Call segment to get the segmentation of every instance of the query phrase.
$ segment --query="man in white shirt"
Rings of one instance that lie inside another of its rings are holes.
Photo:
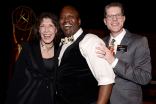
[[[99,46],[99,42],[104,45],[106,44],[99,38],[95,35],[91,34],[85,34],[81,28],[80,29],[81,21],[78,11],[73,7],[71,6],[65,6],[62,10],[60,14],[60,26],[66,37],[62,42],[60,48],[56,57],[58,57],[58,61],[57,76],[56,82],[57,94],[56,93],[57,101],[61,104],[106,104],[110,96],[111,91],[112,89],[112,85],[114,82],[115,75],[110,65],[105,59],[99,58],[97,56],[96,51],[96,47]],[[68,37],[69,39],[66,38]]]
[[[110,36],[103,38],[104,42],[106,42],[106,46],[101,44],[102,47],[98,47],[99,51],[97,53],[102,55],[98,55],[98,57],[102,58],[107,60],[112,67],[116,76],[115,77],[115,83],[113,86],[109,104],[142,104],[142,94],[141,85],[145,85],[148,84],[152,77],[151,76],[151,61],[150,52],[149,50],[147,38],[138,35],[132,34],[127,30],[123,28],[124,22],[125,22],[124,9],[122,4],[120,3],[115,2],[110,4],[105,7],[105,15],[104,22],[107,27],[110,31]],[[108,48],[111,44],[114,44],[114,56]],[[112,43],[112,39],[114,39],[113,41]]]

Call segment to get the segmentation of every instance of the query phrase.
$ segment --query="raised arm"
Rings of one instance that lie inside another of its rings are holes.
[[[80,49],[82,54],[85,58],[91,70],[91,71],[98,82],[99,87],[100,86],[98,99],[97,100],[97,104],[106,104],[110,96],[112,88],[112,85],[114,82],[115,75],[111,66],[110,65],[105,59],[97,57],[96,51],[96,47],[99,46],[99,42],[103,44],[104,46],[105,44],[101,39],[96,36],[92,34],[87,35],[80,43]]]
[[[116,64],[114,68],[113,69],[115,73],[119,76],[123,78],[131,81],[135,83],[137,83],[141,85],[146,85],[150,81],[152,77],[151,76],[151,63],[150,52],[149,50],[147,38],[144,37],[136,39],[133,43],[133,46],[131,46],[134,51],[130,52],[132,53],[124,57],[124,54],[120,59],[116,58],[117,59],[113,59],[114,56],[111,55],[104,45],[101,44],[101,47],[96,48],[100,50],[100,51],[96,53],[100,54],[102,55],[97,55],[98,57],[106,59],[110,64],[111,64],[115,63],[110,60],[114,60],[116,60]],[[107,53],[104,57],[104,54],[106,50]],[[129,59],[133,61],[130,63]]]

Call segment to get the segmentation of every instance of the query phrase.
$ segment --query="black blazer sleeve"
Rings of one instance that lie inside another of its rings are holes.
[[[6,100],[6,104],[11,104],[9,103],[13,104],[13,102],[16,102],[14,100],[22,86],[22,82],[21,82],[24,77],[25,73],[25,69],[24,71],[26,65],[24,52],[27,48],[26,44],[27,43],[23,42],[22,47],[22,49],[16,63],[14,73],[12,76],[11,81],[10,83],[8,92]]]

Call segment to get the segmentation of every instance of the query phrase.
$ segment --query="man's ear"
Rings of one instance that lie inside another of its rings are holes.
[[[79,17],[78,21],[79,23],[79,27],[81,24],[81,19]]]
[[[105,25],[107,25],[107,22],[105,17],[103,20]]]
[[[126,18],[127,17],[123,16],[124,20],[125,23]]]

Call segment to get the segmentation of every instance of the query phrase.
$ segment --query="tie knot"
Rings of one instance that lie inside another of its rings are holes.
[[[113,38],[111,43],[114,43],[115,42],[115,38],[114,40]]]
[[[68,37],[66,37],[61,39],[61,41],[63,44],[67,44],[69,42],[73,42],[74,41],[74,37],[72,36]]]

